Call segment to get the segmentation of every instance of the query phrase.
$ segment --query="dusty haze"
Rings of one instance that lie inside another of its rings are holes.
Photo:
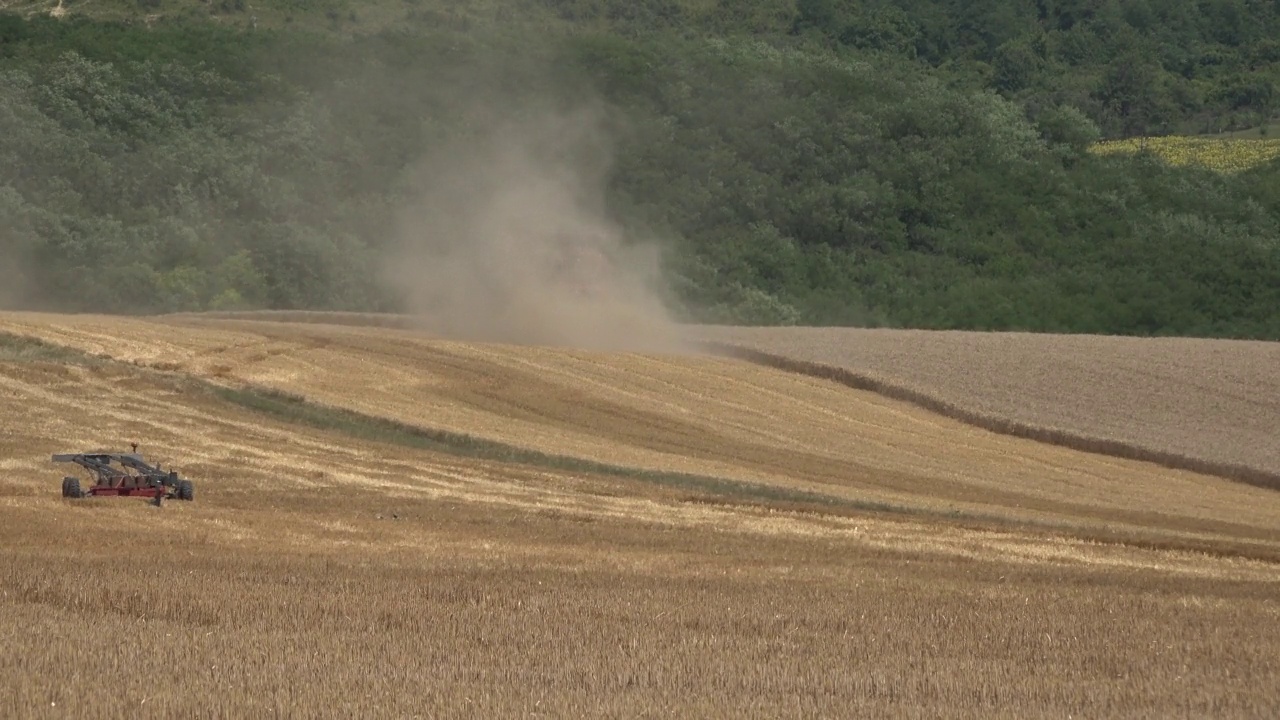
[[[406,297],[408,308],[425,330],[456,339],[642,352],[680,352],[686,350],[664,300],[660,245],[627,237],[606,211],[604,194],[611,153],[599,110],[584,106],[575,110],[539,109],[499,123],[482,135],[452,141],[424,158],[416,177],[422,195],[402,213],[397,240],[385,263],[385,278]]]
[[[29,272],[22,254],[14,247],[14,240],[0,227],[0,309],[27,309],[31,307],[29,295]]]

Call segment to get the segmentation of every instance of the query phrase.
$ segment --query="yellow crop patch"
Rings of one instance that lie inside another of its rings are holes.
[[[1179,136],[1133,138],[1101,142],[1091,148],[1094,153],[1101,155],[1124,154],[1134,154],[1144,151],[1151,152],[1170,164],[1178,166],[1199,165],[1223,172],[1238,172],[1266,163],[1280,156],[1280,138],[1250,139],[1206,138]]]

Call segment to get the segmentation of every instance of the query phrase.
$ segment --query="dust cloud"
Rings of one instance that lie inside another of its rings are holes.
[[[28,310],[33,307],[29,275],[25,257],[14,246],[14,241],[0,228],[0,310]]]
[[[608,215],[604,193],[610,166],[610,146],[600,110],[590,106],[573,109],[525,109],[517,118],[495,123],[485,132],[450,141],[425,158],[415,175],[415,200],[399,219],[396,241],[385,260],[384,277],[403,298],[419,329],[452,339],[616,351],[672,353],[688,352],[666,303],[659,243],[631,238]]]

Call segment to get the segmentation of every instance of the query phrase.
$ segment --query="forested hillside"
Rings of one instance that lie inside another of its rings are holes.
[[[0,14],[0,261],[9,266],[0,302],[10,306],[137,312],[253,307],[398,310],[405,288],[385,282],[384,261],[427,186],[449,182],[448,165],[426,159],[480,145],[491,133],[598,110],[575,168],[600,181],[605,212],[634,239],[661,243],[679,311],[690,319],[727,322],[835,324],[1280,338],[1280,160],[1232,174],[1165,165],[1152,156],[1097,156],[1087,150],[1099,138],[1265,126],[1280,104],[1280,3],[1237,0],[974,2],[903,0],[897,2],[625,0],[235,2],[63,1],[61,17],[48,16],[55,3],[11,2]]]

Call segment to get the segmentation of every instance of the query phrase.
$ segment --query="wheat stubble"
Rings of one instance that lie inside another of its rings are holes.
[[[145,717],[299,715],[322,717],[574,715],[596,716],[805,717],[847,714],[925,717],[1264,717],[1280,703],[1280,611],[1275,563],[1194,552],[1145,549],[1021,530],[973,529],[917,518],[828,515],[684,500],[683,494],[639,483],[450,457],[293,426],[237,408],[145,367],[0,361],[0,548],[0,714],[7,716]],[[408,378],[454,393],[439,406],[479,403],[519,369],[548,392],[570,383],[594,409],[599,438],[530,395],[517,402],[490,398],[473,416],[506,433],[496,413],[525,406],[586,449],[612,435],[644,456],[638,432],[611,428],[605,408],[617,406],[721,425],[724,437],[765,444],[802,440],[811,454],[824,447],[812,434],[833,423],[872,438],[871,410],[787,411],[784,396],[805,407],[833,390],[819,380],[776,381],[774,371],[731,363],[520,354],[496,347],[463,348],[396,336],[382,339],[280,327],[283,336],[241,328],[177,328],[130,320],[115,326],[59,320],[46,333],[107,352],[118,345],[140,362],[231,380],[243,374],[322,389],[396,394]],[[130,440],[201,482],[196,503],[62,501],[49,453]],[[754,403],[773,403],[799,428],[761,427]],[[448,376],[443,366],[474,357],[486,360],[475,378]],[[917,412],[879,398],[907,428]],[[710,448],[678,435],[661,441],[704,452]],[[916,455],[939,439],[925,422]],[[147,668],[168,669],[175,681],[157,683]]]
[[[451,342],[397,329],[190,318],[163,321],[10,315],[5,328],[149,366],[173,369],[226,383],[248,382],[303,394],[312,400],[425,427],[446,429],[554,453],[641,468],[702,474],[935,510],[1171,532],[1198,539],[1233,538],[1273,545],[1280,541],[1280,494],[1199,474],[1069,449],[986,431],[871,392],[850,389],[834,382],[720,358],[651,356]]]
[[[833,379],[855,387],[872,389],[986,428],[1090,451],[1146,460],[1280,489],[1280,444],[1274,441],[1280,429],[1280,343],[1186,338],[1151,338],[837,328],[747,328],[701,327],[692,333],[719,350],[775,367]]]

